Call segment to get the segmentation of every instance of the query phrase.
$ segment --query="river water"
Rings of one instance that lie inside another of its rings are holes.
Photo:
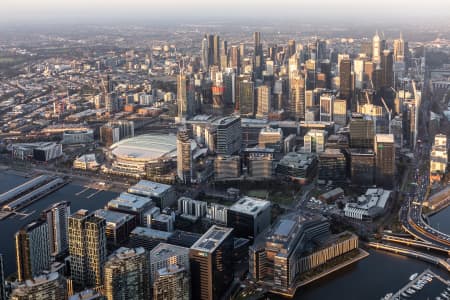
[[[396,291],[406,284],[410,275],[417,272],[422,272],[425,268],[430,268],[444,276],[449,276],[443,272],[424,262],[385,252],[370,250],[370,256],[357,263],[343,269],[311,284],[297,292],[295,299],[299,300],[352,299],[358,300],[369,299],[379,299],[387,293]],[[0,222],[0,253],[4,254],[5,262],[5,274],[10,274],[16,271],[15,258],[14,235],[17,230],[39,216],[39,212],[57,201],[70,201],[72,213],[81,208],[92,210],[104,207],[108,201],[114,198],[118,194],[103,191],[89,199],[86,197],[94,193],[92,189],[79,195],[75,195],[85,188],[74,184],[70,184],[25,208],[25,211],[32,214],[25,218],[18,216],[10,217]],[[438,226],[443,232],[450,233],[450,207],[429,218],[433,226]],[[0,172],[0,194],[28,180],[22,177]],[[280,299],[275,296],[270,299]]]

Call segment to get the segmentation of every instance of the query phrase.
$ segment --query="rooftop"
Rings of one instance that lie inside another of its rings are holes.
[[[222,227],[214,225],[191,247],[191,249],[210,253],[214,252],[217,248],[231,233],[233,229],[232,228]]]
[[[171,236],[172,236],[172,233],[158,230],[153,229],[145,227],[136,227],[131,233],[131,235],[144,236],[150,238],[154,238],[166,240]]]
[[[138,183],[132,186],[128,189],[128,192],[131,193],[139,195],[151,197],[152,196],[158,196],[172,188],[172,186],[155,182],[144,180],[140,180]]]
[[[394,135],[392,134],[376,134],[375,139],[377,143],[394,143]]]
[[[106,220],[107,226],[112,226],[117,227],[123,224],[133,218],[133,216],[128,214],[113,211],[102,209],[100,209],[95,211],[95,215],[103,218]]]
[[[144,208],[149,205],[152,201],[150,198],[136,195],[124,192],[123,192],[116,198],[108,202],[108,207],[120,208],[124,208],[134,210],[138,210]]]
[[[255,216],[259,214],[262,211],[270,207],[271,203],[270,201],[252,197],[244,196],[239,200],[232,205],[229,209],[231,210],[248,214]]]
[[[187,248],[175,245],[165,243],[161,243],[151,250],[150,255],[151,261],[159,261],[166,260],[171,257],[184,254],[188,255],[189,251],[189,248]]]

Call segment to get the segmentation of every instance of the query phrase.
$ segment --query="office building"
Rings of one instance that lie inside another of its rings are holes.
[[[304,137],[304,144],[303,151],[309,153],[315,152],[318,153],[322,152],[325,150],[325,146],[327,137],[327,131],[324,130],[310,129]]]
[[[192,285],[192,298],[200,300],[216,300],[221,298],[232,282],[234,277],[232,260],[233,244],[233,229],[214,225],[190,248],[189,254],[191,265],[190,265]]]
[[[170,215],[164,214],[157,214],[152,218],[151,223],[151,228],[157,230],[169,232],[172,232],[174,229],[174,222],[175,217]]]
[[[186,184],[190,184],[193,178],[193,157],[191,147],[191,140],[186,129],[179,129],[177,135],[177,174],[178,178],[182,183]]]
[[[216,147],[216,153],[224,155],[231,155],[239,152],[241,147],[241,141],[242,137],[241,132],[241,117],[227,116],[214,121],[213,125],[217,128]]]
[[[352,65],[352,61],[349,59],[343,59],[340,63],[339,68],[340,90],[340,97],[349,101],[352,97],[353,93],[353,84]]]
[[[375,137],[375,145],[374,149],[375,155],[375,181],[378,186],[388,189],[392,189],[394,187],[395,179],[395,161],[396,155],[394,140],[394,136],[391,134],[377,134]]]
[[[163,184],[146,180],[140,180],[138,183],[132,186],[128,189],[128,193],[150,198],[156,205],[162,209],[174,205],[176,202],[176,194],[175,190],[172,185]]]
[[[122,247],[109,256],[104,267],[104,293],[108,300],[134,300],[149,299],[150,295],[149,274],[149,265],[147,253],[144,248],[137,248],[131,249]]]
[[[108,202],[107,207],[108,210],[119,212],[130,215],[135,216],[137,224],[139,225],[143,224],[144,214],[147,210],[151,208],[155,205],[153,201],[148,197],[144,196],[139,196],[134,194],[123,192],[116,198]],[[130,187],[130,191],[134,187]]]
[[[271,89],[269,86],[263,85],[256,88],[257,108],[256,113],[256,117],[261,118],[267,118],[271,110],[272,104],[271,97],[272,99]]]
[[[63,201],[63,202],[56,203],[51,206],[42,212],[42,218],[47,221],[49,232],[49,238],[50,252],[52,256],[57,256],[65,252],[68,248],[68,218],[70,214],[70,202]]]
[[[360,220],[371,220],[383,214],[385,211],[388,202],[391,196],[391,191],[385,190],[378,188],[372,188],[367,190],[365,194],[358,197],[356,202],[349,203],[351,202],[346,203],[344,210],[344,215],[347,217]]]
[[[201,66],[203,71],[207,72],[209,69],[209,45],[207,35],[205,35],[201,43]]]
[[[372,61],[375,63],[379,64],[381,60],[382,44],[381,38],[378,33],[378,30],[372,40]]]
[[[153,300],[165,300],[169,299],[186,300],[191,300],[191,285],[190,278],[189,274],[186,269],[177,265],[172,265],[158,270],[156,278],[153,284]]]
[[[28,160],[30,159],[41,162],[47,162],[62,156],[63,154],[62,149],[62,145],[54,142],[38,142],[34,143],[19,143],[11,145],[13,159],[22,160]]]
[[[319,154],[319,159],[318,176],[318,180],[331,181],[334,183],[345,183],[347,176],[347,162],[345,156],[340,149],[330,149],[326,148],[325,151]]]
[[[253,117],[256,113],[255,108],[255,86],[253,81],[245,80],[238,80],[238,96],[237,107],[240,115],[243,116]]]
[[[366,60],[362,58],[357,59],[353,60],[353,68],[355,83],[355,89],[362,89],[364,86],[365,81],[364,74],[364,69]]]
[[[335,96],[331,94],[322,94],[320,97],[320,121],[325,122],[331,122],[333,119],[333,110],[335,98]]]
[[[219,224],[226,225],[227,223],[227,211],[229,207],[227,206],[215,203],[211,203],[208,207],[208,212],[206,216],[206,217],[214,222],[214,223]]]
[[[50,257],[49,232],[48,223],[41,219],[27,225],[18,231],[15,235],[16,260],[17,266],[17,277],[19,282],[24,282],[25,280],[29,280],[41,274],[44,270],[48,270],[50,266]]]
[[[229,64],[230,68],[234,69],[235,73],[239,75],[240,74],[241,64],[241,57],[240,48],[237,46],[232,46],[230,50],[230,62]]]
[[[361,186],[368,186],[373,185],[374,181],[375,169],[375,155],[372,149],[352,149],[350,154],[351,158],[351,180],[354,185]]]
[[[161,243],[150,251],[149,260],[150,258],[150,280],[152,285],[157,277],[158,270],[168,267],[172,265],[177,265],[184,268],[188,273],[190,269],[189,252],[189,248],[179,246],[166,243]]]
[[[440,182],[443,177],[447,172],[448,160],[448,150],[447,139],[446,135],[442,134],[436,134],[434,140],[430,153],[430,183],[436,182]]]
[[[265,156],[251,155],[248,159],[247,168],[249,177],[261,179],[268,179],[272,177],[274,172],[274,160],[272,156]]]
[[[283,148],[283,132],[281,128],[277,128],[266,127],[262,128],[259,134],[258,141],[258,147],[263,148],[268,148],[273,149],[278,152],[282,152]]]
[[[97,217],[94,213],[90,213],[86,210],[80,210],[69,217],[68,221],[69,229],[69,248],[71,272],[71,277],[74,283],[80,286],[87,287],[97,287],[103,284],[103,267],[106,260],[106,222],[104,218]]]
[[[217,180],[231,178],[239,178],[241,175],[241,158],[239,155],[231,156],[224,155],[220,155],[215,158],[214,163],[214,178]]]
[[[234,229],[234,236],[252,240],[266,228],[270,225],[271,219],[271,203],[268,201],[256,198],[244,196],[231,206],[227,211],[227,226]]]
[[[394,86],[394,72],[393,68],[394,62],[393,53],[389,50],[384,50],[382,53],[380,66],[381,68],[381,87],[389,88]]]
[[[87,129],[89,130],[81,130],[83,131],[77,130],[69,130],[64,132],[63,135],[62,144],[81,144],[92,143],[94,140],[94,134],[92,129]]]
[[[180,120],[185,119],[189,119],[194,115],[195,111],[195,91],[194,78],[190,75],[184,74],[180,74],[177,78],[177,97],[178,113],[178,117]]]
[[[99,209],[95,211],[95,216],[105,219],[106,223],[106,228],[105,232],[108,246],[115,248],[126,243],[128,239],[130,233],[137,225],[136,217],[133,215],[123,213],[110,210]]]
[[[400,33],[400,35],[399,39],[395,39],[393,44],[394,50],[394,54],[393,52],[395,62],[405,62],[405,58],[406,54],[405,49],[405,42],[403,39],[402,33]]]
[[[369,120],[361,118],[352,118],[349,128],[350,130],[350,144],[351,148],[356,148],[373,149],[374,143],[374,139],[375,131],[374,124],[373,120]]]
[[[280,176],[285,177],[297,181],[301,183],[305,183],[311,180],[316,176],[317,168],[317,158],[315,154],[311,153],[304,153],[290,152],[285,155],[278,163],[276,167],[276,174]]]
[[[332,121],[336,124],[342,126],[346,126],[347,124],[347,101],[344,99],[334,99],[333,104]]]
[[[15,288],[10,296],[11,300],[56,300],[67,300],[67,293],[66,280],[59,273],[55,272],[56,273],[50,273],[37,276],[31,279],[28,279],[24,282],[18,285],[16,289]]]
[[[297,72],[297,74],[291,78],[290,82],[289,97],[289,101],[288,112],[291,117],[292,118],[298,121],[305,119],[305,80],[303,76]]]

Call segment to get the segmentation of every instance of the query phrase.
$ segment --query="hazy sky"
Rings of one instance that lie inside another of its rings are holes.
[[[354,18],[375,20],[379,19],[417,18],[423,19],[450,18],[450,0],[444,0],[287,0],[0,0],[0,22],[5,23],[18,23],[26,21],[34,22],[83,21],[108,20],[112,23],[120,21],[163,19],[169,20],[173,18],[174,22],[180,19],[194,21],[199,19],[216,18],[223,20],[246,17],[263,20],[270,18],[276,19],[291,18],[308,19],[314,16],[325,20],[331,18],[335,19],[342,18],[346,20]],[[409,20],[414,23],[414,19]]]

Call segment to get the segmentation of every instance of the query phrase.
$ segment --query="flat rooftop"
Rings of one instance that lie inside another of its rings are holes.
[[[135,194],[149,197],[154,196],[159,196],[165,192],[171,189],[172,187],[171,185],[163,184],[151,181],[145,180],[140,180],[138,183],[132,186],[128,189],[128,192],[131,193]]]
[[[136,227],[130,234],[130,235],[134,235],[141,236],[149,238],[154,238],[166,240],[171,236],[172,236],[172,233],[153,229],[145,227]]]
[[[231,228],[214,225],[191,247],[191,249],[210,253],[214,252],[217,248],[231,233],[233,229]]]
[[[119,212],[102,209],[100,209],[95,211],[95,215],[103,218],[106,220],[107,226],[111,226],[116,227],[123,225],[126,222],[133,218],[133,216],[131,215]]]
[[[181,255],[188,255],[189,251],[189,248],[179,246],[165,243],[160,243],[154,248],[150,251],[150,257],[151,261],[160,261],[169,259],[171,257]]]
[[[229,209],[235,211],[255,216],[261,212],[262,211],[270,207],[271,203],[270,201],[252,197],[244,196],[239,200],[232,205]]]
[[[124,192],[123,192],[116,198],[108,202],[108,207],[119,208],[129,209],[130,210],[137,211],[148,206],[152,201],[150,198],[136,195]]]

